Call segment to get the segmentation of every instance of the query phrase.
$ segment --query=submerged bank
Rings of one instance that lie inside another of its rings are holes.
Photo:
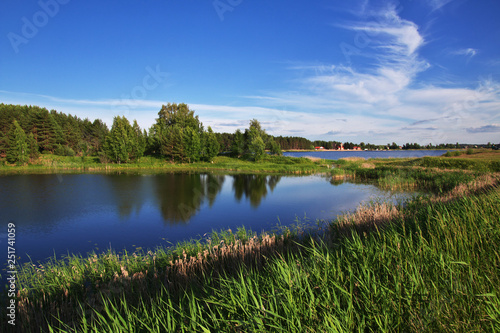
[[[393,331],[493,331],[499,329],[500,300],[494,291],[500,290],[499,227],[500,207],[499,176],[478,171],[471,180],[454,173],[452,178],[442,178],[439,171],[431,171],[435,176],[416,184],[431,184],[435,187],[455,179],[456,185],[431,199],[415,200],[404,208],[379,205],[333,221],[327,231],[307,238],[291,231],[278,235],[256,235],[244,230],[213,234],[209,243],[185,243],[170,251],[128,254],[123,256],[110,253],[87,258],[75,258],[39,266],[26,266],[20,276],[21,290],[18,295],[19,322],[29,331],[35,331],[47,322],[56,331],[204,331],[352,331],[356,330]],[[397,174],[400,167],[392,170]]]

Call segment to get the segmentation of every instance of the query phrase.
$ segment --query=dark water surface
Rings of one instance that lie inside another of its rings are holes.
[[[28,255],[34,261],[42,260],[55,255],[59,258],[68,253],[79,253],[83,255],[93,250],[101,253],[107,249],[134,251],[139,248],[145,250],[199,237],[211,231],[244,226],[257,232],[274,229],[280,220],[281,225],[292,225],[298,217],[303,219],[305,215],[312,221],[319,219],[331,219],[342,212],[355,209],[361,202],[379,198],[394,200],[398,197],[371,185],[347,183],[333,184],[327,176],[230,175],[190,173],[138,174],[123,174],[10,175],[0,177],[0,219],[3,230],[0,230],[0,252],[7,259],[7,223],[11,222],[16,225],[16,253],[21,262],[29,260]]]

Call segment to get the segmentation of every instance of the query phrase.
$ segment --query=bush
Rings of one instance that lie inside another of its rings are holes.
[[[73,149],[68,146],[66,146],[58,145],[55,150],[54,153],[55,155],[62,156],[68,156],[73,157],[76,155]]]
[[[447,157],[455,157],[460,156],[464,153],[463,152],[459,151],[452,151],[454,152],[449,151],[442,156]]]

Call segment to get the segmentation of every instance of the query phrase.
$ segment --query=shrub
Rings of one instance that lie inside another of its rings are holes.
[[[56,150],[55,148],[54,154],[60,156],[68,156],[73,157],[76,155],[73,149],[68,146],[57,145]]]

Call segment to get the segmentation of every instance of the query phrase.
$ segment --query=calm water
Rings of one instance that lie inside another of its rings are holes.
[[[362,157],[367,159],[372,158],[408,158],[413,157],[436,156],[440,156],[446,153],[448,150],[396,150],[392,151],[324,151],[302,152],[288,152],[284,153],[285,156],[300,157],[308,156],[317,157],[325,159],[337,160],[337,159],[349,157]]]
[[[7,222],[13,222],[16,226],[16,251],[21,261],[27,261],[29,256],[34,261],[43,260],[55,254],[58,258],[68,253],[86,253],[93,250],[104,251],[110,247],[118,251],[133,251],[139,248],[145,250],[199,237],[210,231],[244,226],[258,232],[275,228],[279,221],[283,225],[288,225],[305,216],[311,220],[333,218],[339,213],[354,209],[361,202],[383,197],[395,201],[395,196],[372,185],[346,183],[334,184],[325,176],[316,176],[223,175],[191,173],[150,175],[142,174],[77,174],[55,175],[12,175],[0,177],[0,219],[3,228],[0,232],[0,253],[7,257]]]

